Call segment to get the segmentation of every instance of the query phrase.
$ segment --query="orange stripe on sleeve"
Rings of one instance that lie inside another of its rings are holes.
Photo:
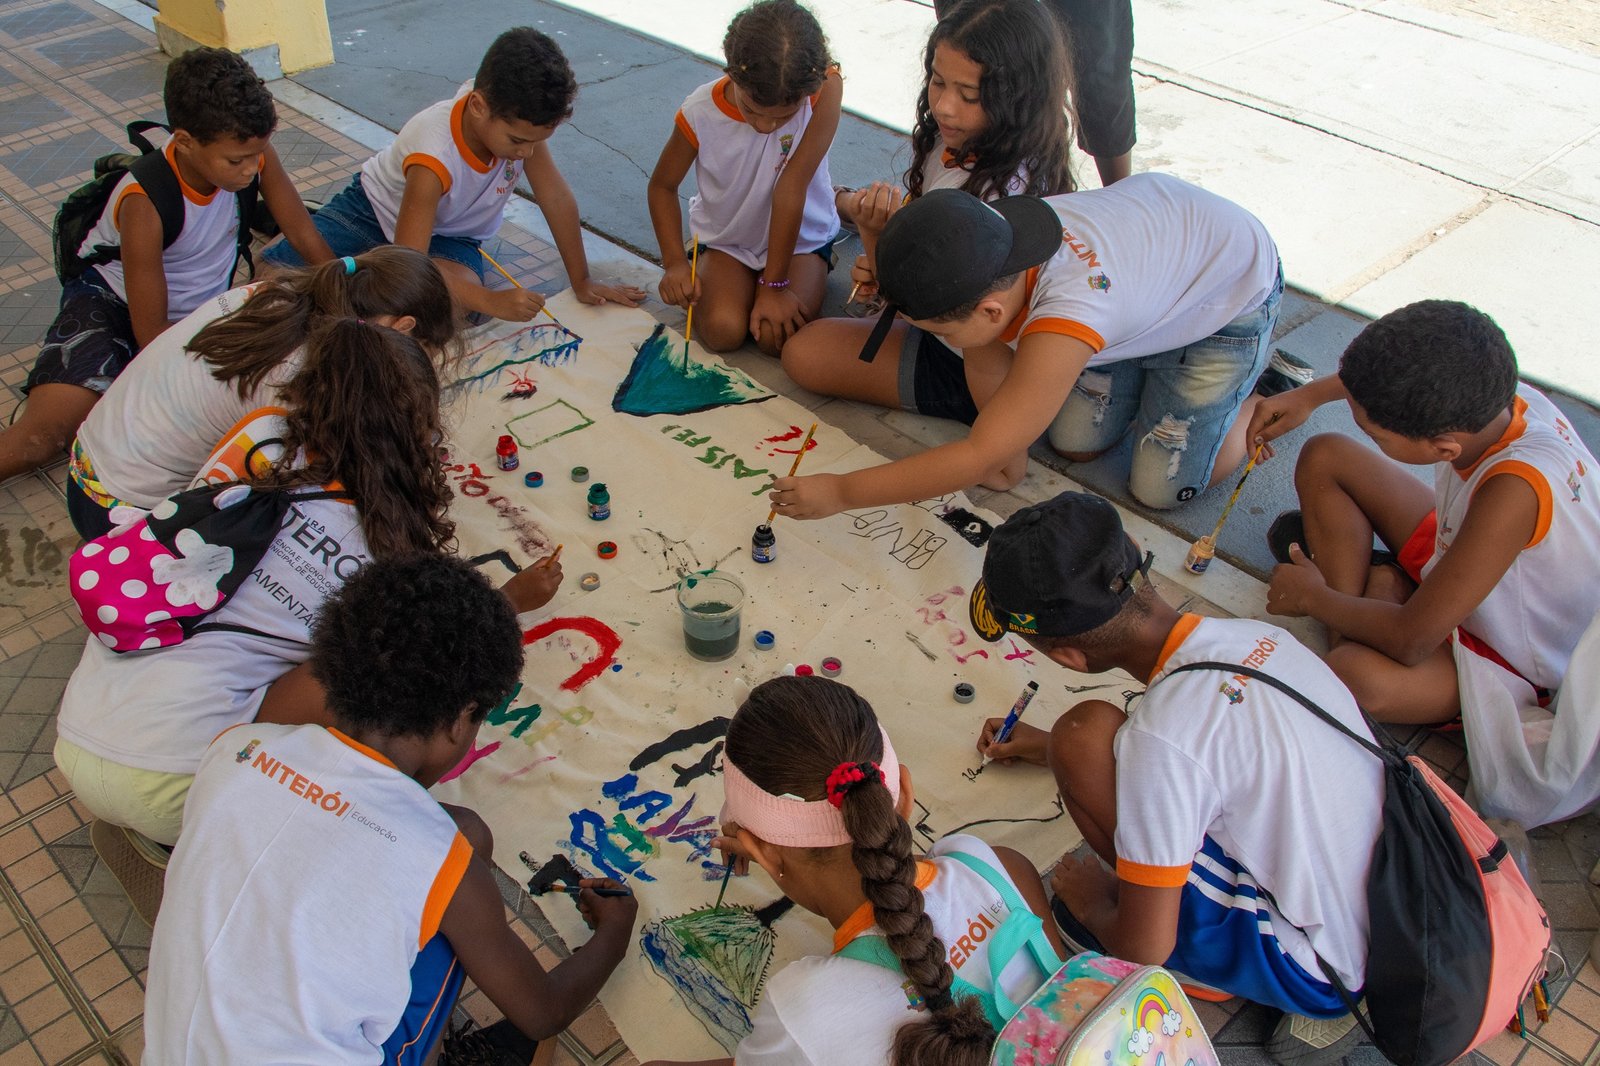
[[[686,140],[698,150],[699,146],[698,138],[681,110],[676,113],[674,121],[675,127]]]
[[[404,160],[402,166],[402,174],[414,166],[423,166],[433,172],[439,179],[442,185],[442,195],[449,192],[452,184],[452,178],[447,167],[441,161],[434,157],[423,153],[413,153]]]
[[[129,194],[134,194],[145,196],[148,200],[148,193],[136,182],[132,182],[121,190],[112,209],[112,217],[113,227],[120,231],[120,224],[119,213],[123,202]]]
[[[1492,466],[1474,492],[1479,491],[1490,479],[1502,475],[1514,476],[1523,480],[1533,489],[1538,501],[1538,512],[1535,529],[1524,549],[1533,547],[1542,541],[1549,531],[1553,513],[1553,502],[1551,490],[1547,479],[1543,473],[1528,463],[1518,460],[1507,460]]]
[[[1105,341],[1098,332],[1084,324],[1070,320],[1055,318],[1041,318],[1028,323],[1021,332],[1022,337],[1036,333],[1049,333],[1067,336],[1085,342],[1097,352],[1105,348]]]
[[[1181,888],[1187,881],[1191,866],[1187,865],[1171,867],[1146,865],[1119,858],[1116,865],[1117,876],[1121,880],[1146,887],[1161,888]]]
[[[457,832],[449,851],[430,889],[425,903],[418,943],[419,951],[437,933],[443,917],[463,877],[473,852],[472,847],[461,833]]]

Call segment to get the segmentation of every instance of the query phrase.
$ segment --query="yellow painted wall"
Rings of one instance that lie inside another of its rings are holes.
[[[285,74],[333,63],[333,53],[324,0],[161,0],[157,22],[182,36],[204,45],[229,48],[238,51],[277,44],[282,68]]]

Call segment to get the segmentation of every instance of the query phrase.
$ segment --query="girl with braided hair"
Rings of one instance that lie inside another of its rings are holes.
[[[723,832],[717,843],[726,852],[759,865],[792,901],[826,919],[835,930],[833,955],[796,960],[768,981],[752,1030],[731,1061],[743,1066],[976,1066],[988,1063],[997,1025],[1058,967],[1060,953],[1038,873],[1023,855],[962,834],[939,841],[925,859],[916,856],[907,815],[912,809],[912,779],[866,701],[843,683],[814,677],[778,677],[756,687],[731,721],[725,746]],[[990,950],[1001,927],[1023,925],[1025,948],[1005,958]]]

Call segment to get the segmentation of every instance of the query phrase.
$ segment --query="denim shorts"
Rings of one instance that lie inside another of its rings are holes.
[[[1194,498],[1208,486],[1223,441],[1269,360],[1272,335],[1281,304],[1283,278],[1280,266],[1276,283],[1265,300],[1212,335],[1180,349],[1084,369],[1048,433],[1051,446],[1063,453],[1101,453],[1115,446],[1131,428],[1135,444],[1129,486],[1132,497],[1150,508],[1167,509]]]
[[[357,172],[348,185],[313,216],[314,224],[336,257],[359,255],[373,248],[393,243],[384,233]],[[436,235],[431,236],[428,252],[430,257],[458,263],[473,271],[480,281],[484,280],[486,264],[479,250],[482,242],[470,237]],[[286,239],[279,239],[262,253],[263,260],[279,267],[301,268],[307,265]]]

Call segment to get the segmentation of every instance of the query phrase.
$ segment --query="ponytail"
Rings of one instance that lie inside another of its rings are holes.
[[[307,338],[305,360],[280,392],[288,408],[284,456],[264,480],[275,485],[339,483],[355,501],[368,547],[374,559],[442,551],[455,533],[446,513],[452,494],[434,450],[440,436],[439,379],[433,363],[415,337],[353,318],[318,321]]]
[[[892,1047],[891,1066],[986,1066],[996,1035],[978,1000],[952,997],[953,974],[946,946],[934,932],[917,880],[910,827],[898,811],[878,764],[884,757],[883,738],[872,708],[850,687],[821,677],[780,677],[756,686],[730,723],[725,756],[764,791],[812,800],[827,798],[838,806],[851,840],[851,858],[885,940],[927,1008],[927,1017],[899,1028]]]
[[[186,345],[186,350],[208,362],[215,380],[234,383],[240,397],[247,398],[277,368],[304,344],[319,320],[410,316],[416,320],[411,335],[448,364],[460,356],[460,344],[451,299],[442,275],[427,255],[404,246],[379,246],[359,256],[333,260],[319,266],[286,273],[260,284],[239,310],[202,328]]]

